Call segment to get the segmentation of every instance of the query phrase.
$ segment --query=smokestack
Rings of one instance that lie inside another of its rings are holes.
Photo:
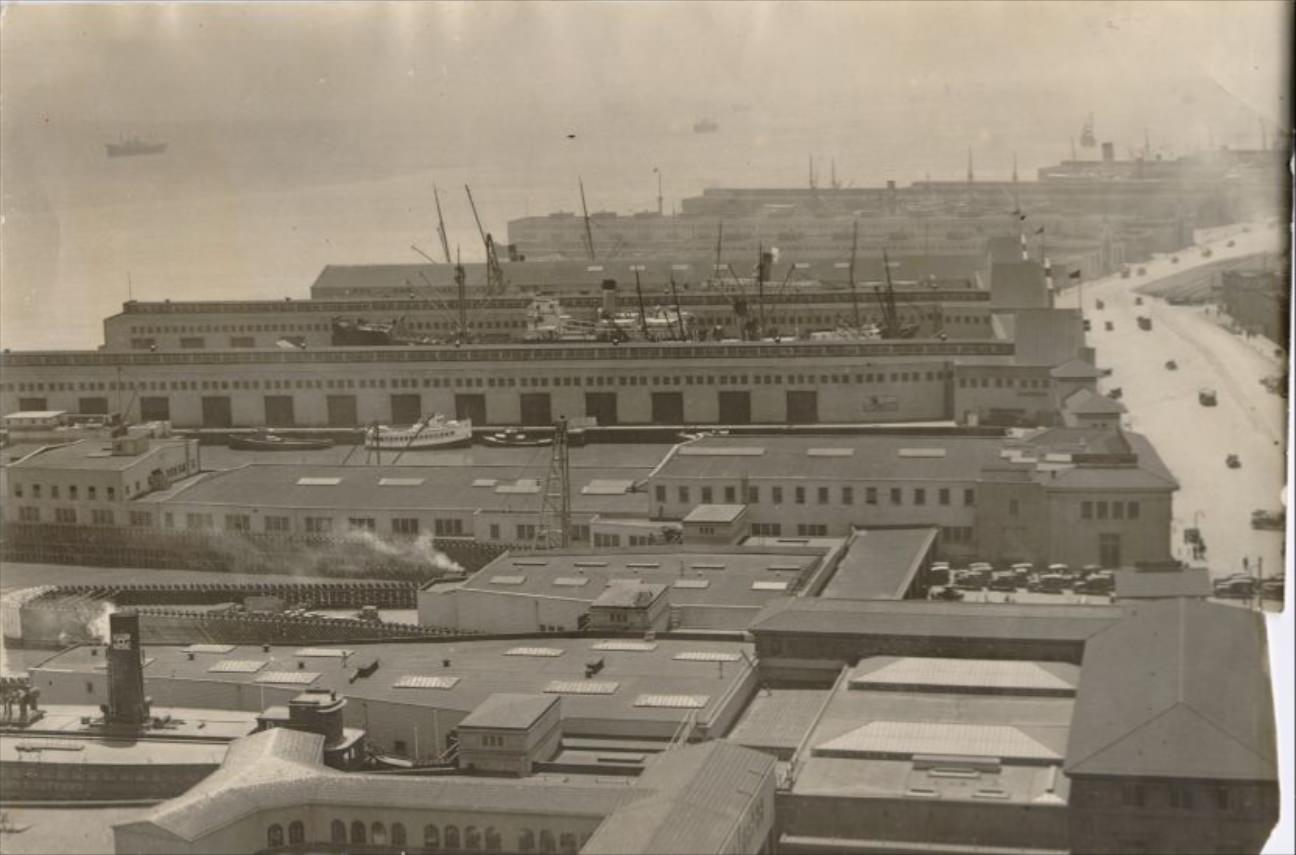
[[[140,646],[139,615],[132,611],[115,612],[109,616],[110,639],[107,655],[107,672],[109,696],[107,711],[107,725],[143,725],[149,718],[149,704],[144,692],[142,653]]]
[[[1115,158],[1114,153],[1114,144],[1111,142],[1102,142],[1102,160],[1105,162],[1114,162]]]
[[[604,279],[601,284],[602,294],[602,311],[605,316],[610,317],[614,315],[618,308],[617,285],[615,280],[611,279]]]

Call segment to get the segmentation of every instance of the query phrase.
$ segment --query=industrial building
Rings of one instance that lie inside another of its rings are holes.
[[[681,733],[692,742],[723,737],[757,687],[750,645],[728,636],[658,638],[650,641],[623,633],[619,635],[517,635],[501,640],[478,640],[470,636],[448,636],[441,642],[348,643],[346,647],[300,647],[292,645],[148,645],[143,673],[151,700],[160,705],[259,712],[288,704],[304,690],[330,690],[349,699],[342,718],[347,727],[365,730],[368,744],[381,753],[419,763],[433,763],[459,750],[454,733],[460,722],[496,693],[561,696],[562,739],[556,755],[542,759],[559,767],[639,769],[648,755],[664,750]],[[96,647],[78,647],[56,655],[30,670],[32,682],[47,704],[97,704],[107,699],[107,679]]]
[[[773,604],[752,624],[764,688],[728,738],[786,761],[777,801],[780,851],[797,853],[858,852],[916,853],[995,852],[1259,852],[1278,817],[1275,735],[1262,620],[1250,611],[1178,597],[1121,607],[978,605],[795,599]]]
[[[647,481],[654,516],[683,520],[698,503],[744,503],[751,532],[760,536],[842,537],[857,527],[925,525],[941,528],[940,553],[954,558],[1117,567],[1169,560],[1171,507],[1176,481],[1144,437],[1112,427],[1081,427],[1022,431],[1008,437],[881,435],[850,437],[706,437],[675,447]]]
[[[542,775],[510,779],[445,776],[430,778],[343,774],[322,764],[323,736],[276,728],[235,743],[221,769],[185,795],[161,804],[141,820],[114,827],[115,847],[118,854],[249,852],[283,847],[341,849],[571,853],[762,853],[771,852],[774,817],[774,759],[755,751],[719,741],[690,746],[655,757],[638,777]]]

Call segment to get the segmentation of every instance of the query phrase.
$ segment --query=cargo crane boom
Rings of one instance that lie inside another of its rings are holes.
[[[465,189],[475,221],[485,249],[487,270],[487,294],[492,295],[502,294],[505,289],[504,274],[495,250],[495,244],[491,235],[484,230],[469,186],[465,183]]]
[[[438,224],[437,228],[438,234],[447,265],[453,263],[448,243],[448,239],[437,188],[435,184],[433,190],[438,219]]]
[[[578,184],[580,192],[584,229],[585,229],[586,247],[590,261],[595,261],[596,257],[590,219],[587,207],[585,194],[583,186],[583,180],[578,178]]]

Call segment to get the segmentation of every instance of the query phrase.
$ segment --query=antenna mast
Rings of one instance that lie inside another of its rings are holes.
[[[570,477],[567,425],[565,417],[555,423],[549,466],[546,475],[537,527],[533,544],[536,549],[568,548],[571,528]]]
[[[453,264],[448,243],[448,239],[439,198],[438,190],[435,183],[433,189],[435,202],[438,218],[438,224],[437,229],[440,241],[445,256],[446,264]]]
[[[596,261],[596,256],[591,227],[591,223],[586,203],[585,193],[583,187],[583,180],[578,178],[585,232],[587,252],[591,261]]]

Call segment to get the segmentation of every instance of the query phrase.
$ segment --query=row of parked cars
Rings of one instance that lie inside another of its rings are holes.
[[[1285,599],[1285,574],[1281,574],[1261,580],[1254,576],[1242,572],[1227,577],[1215,580],[1213,584],[1213,593],[1216,598],[1251,599],[1258,595],[1263,598],[1281,600]]]
[[[1038,570],[1033,563],[1024,562],[997,569],[989,562],[973,562],[965,568],[952,568],[948,562],[935,562],[929,572],[929,585],[949,591],[998,591],[1008,593],[1022,591],[1034,593],[1062,594],[1067,592],[1091,594],[1111,594],[1114,590],[1115,577],[1113,571],[1106,570],[1097,565],[1089,565],[1074,571],[1069,565],[1057,563]],[[948,594],[942,594],[948,599],[958,598]]]

